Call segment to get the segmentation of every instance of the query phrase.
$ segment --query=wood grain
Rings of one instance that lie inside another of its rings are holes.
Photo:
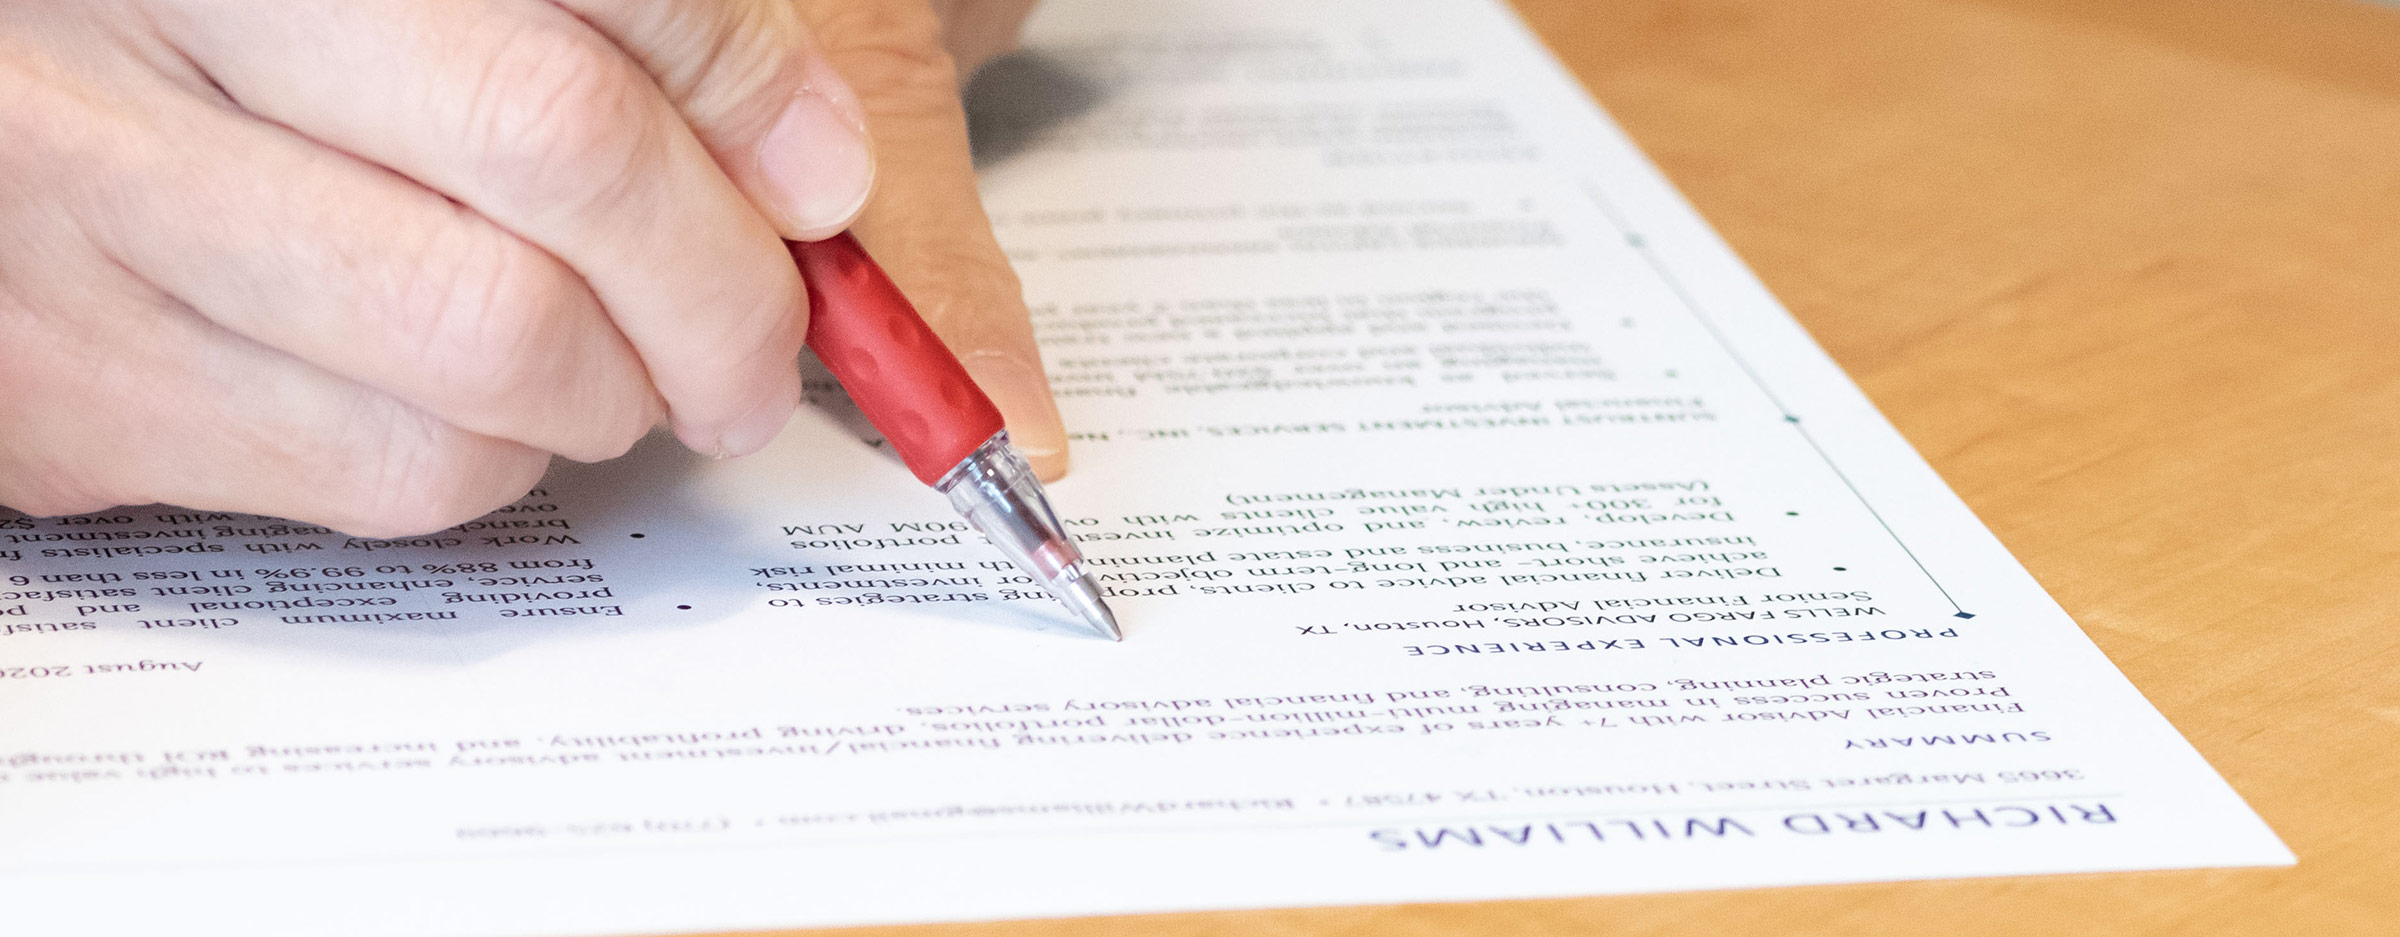
[[[2062,876],[1498,903],[1278,911],[843,931],[855,937],[1694,935],[2400,934],[2400,10],[2329,0],[1518,0],[1528,20],[1914,443],[2103,648],[2298,852],[2297,869]]]

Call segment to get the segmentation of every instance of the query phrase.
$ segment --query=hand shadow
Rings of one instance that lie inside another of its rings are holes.
[[[1034,51],[1021,50],[989,61],[962,90],[975,169],[983,172],[1032,148],[1046,131],[1096,108],[1106,97],[1103,86],[1076,72],[1061,59]]]

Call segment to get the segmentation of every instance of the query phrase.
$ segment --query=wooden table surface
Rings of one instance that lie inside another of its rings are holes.
[[[2344,0],[1517,0],[1527,19],[2016,555],[2301,857],[2297,868],[2016,878],[1469,904],[1296,910],[844,931],[855,937],[1694,935],[2400,934],[2400,326],[2400,10]]]

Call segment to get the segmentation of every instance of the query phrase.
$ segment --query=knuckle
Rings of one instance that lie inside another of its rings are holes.
[[[651,421],[646,420],[638,423],[628,420],[619,422],[615,427],[601,429],[601,436],[588,451],[568,454],[569,458],[583,462],[599,462],[618,458],[628,453],[651,429]]]
[[[771,353],[796,355],[805,337],[806,295],[796,269],[792,267],[790,279],[759,290],[742,306],[739,313],[725,316],[719,324],[719,333],[710,347],[735,350],[756,348]]]
[[[529,395],[548,392],[548,374],[556,349],[566,343],[583,290],[570,274],[543,255],[496,232],[479,232],[440,241],[418,254],[418,265],[394,323],[436,410],[486,424],[522,408]]]
[[[654,394],[645,385],[630,392],[617,391],[602,399],[615,399],[617,403],[594,406],[601,411],[586,421],[585,441],[573,451],[561,451],[562,455],[580,461],[592,462],[608,460],[624,455],[654,428],[659,419],[659,408]]]
[[[712,400],[746,399],[758,392],[752,382],[772,379],[771,372],[795,367],[805,339],[805,300],[796,283],[791,295],[768,294],[746,305],[743,313],[725,316],[706,328],[705,342],[691,347],[717,351],[669,365],[684,379],[675,383],[670,402],[687,405]],[[662,380],[662,390],[670,387]]]
[[[958,66],[945,42],[941,20],[925,4],[887,3],[832,4],[819,28],[820,37],[846,77],[861,93],[870,109],[890,100],[910,101],[956,99]]]
[[[456,430],[420,413],[395,420],[391,431],[360,459],[351,503],[358,507],[336,525],[345,532],[367,538],[387,538],[427,534],[471,520],[519,498],[537,482],[547,460],[533,450]]]
[[[647,99],[649,82],[606,43],[565,30],[535,27],[514,34],[491,53],[470,106],[468,139],[474,140],[482,177],[536,205],[575,205],[607,200],[630,183],[657,134]]]
[[[535,440],[575,459],[598,460],[622,454],[652,428],[658,407],[655,396],[632,351],[622,346],[597,299],[574,272],[544,253],[494,229],[461,227],[424,245],[394,321],[412,399],[454,423],[478,432],[523,440]]]
[[[946,340],[959,340],[987,327],[993,316],[1012,313],[1021,318],[1026,316],[1021,283],[1014,269],[1002,258],[990,251],[961,246],[937,250],[927,258],[927,269],[943,271],[938,280],[929,280],[921,291],[925,319]]]
[[[738,384],[745,376],[726,371],[723,362],[754,354],[796,355],[805,339],[808,302],[798,266],[787,262],[759,268],[754,275],[714,293],[706,305],[697,305],[669,339],[643,346],[643,359],[658,387],[676,398],[675,388],[728,386]]]
[[[764,133],[787,105],[808,40],[794,7],[786,3],[740,3],[726,5],[710,28],[688,30],[687,48],[649,57],[661,90],[698,124],[708,128],[731,128],[752,135]]]

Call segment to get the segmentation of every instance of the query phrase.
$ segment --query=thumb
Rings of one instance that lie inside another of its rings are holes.
[[[859,214],[874,186],[877,166],[861,102],[819,50],[792,0],[557,0],[606,35],[645,68],[694,130],[727,175],[787,240],[814,240],[840,232]]]

